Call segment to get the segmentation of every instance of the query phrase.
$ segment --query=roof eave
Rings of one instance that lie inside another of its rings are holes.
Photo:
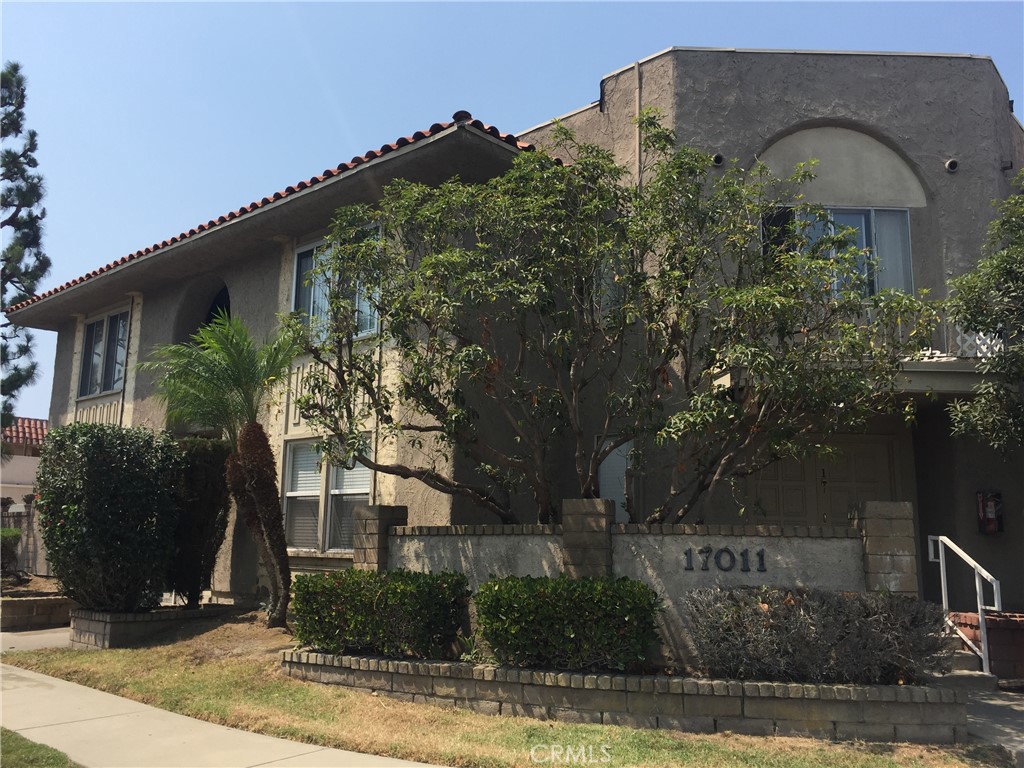
[[[219,223],[214,226],[116,265],[21,308],[7,313],[8,319],[16,325],[43,330],[56,331],[71,315],[84,314],[81,298],[86,294],[93,294],[113,279],[128,272],[136,274],[155,262],[163,262],[178,255],[183,248],[191,249],[200,247],[212,238],[219,238],[232,231],[252,226],[254,222],[286,207],[300,205],[314,195],[320,195],[341,185],[354,183],[366,175],[379,172],[386,167],[405,160],[415,151],[421,151],[462,132],[508,153],[512,157],[522,149],[468,123],[459,122],[434,134],[359,164],[317,184],[272,201],[244,215]]]

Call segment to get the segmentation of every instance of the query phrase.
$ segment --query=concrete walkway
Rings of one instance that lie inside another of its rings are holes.
[[[59,749],[87,768],[125,767],[236,766],[412,766],[420,764],[296,743],[219,726],[181,716],[88,688],[1,664],[3,725],[33,740]],[[1003,746],[1014,756],[1016,768],[1024,768],[1024,694],[982,691],[971,693],[968,708],[969,734],[982,741]],[[50,647],[70,647],[69,631],[67,627],[57,629],[2,633],[0,648],[6,650],[31,650]]]
[[[0,682],[2,686],[2,725],[29,739],[56,748],[87,768],[238,768],[259,767],[363,768],[418,766],[422,764],[304,744],[238,730],[182,716],[79,685],[6,665],[0,665]]]
[[[983,741],[1003,746],[1013,756],[1015,768],[1024,768],[1024,693],[1012,693],[996,691],[971,692],[968,706],[969,734]]]
[[[30,630],[11,632],[3,632],[0,636],[0,648],[4,651],[28,651],[49,648],[70,648],[70,628],[65,626],[57,628],[37,630]]]

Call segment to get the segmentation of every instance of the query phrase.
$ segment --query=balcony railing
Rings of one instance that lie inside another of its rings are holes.
[[[931,346],[923,352],[925,359],[946,358],[964,358],[968,359],[987,358],[999,353],[1004,349],[1006,342],[1004,333],[990,334],[968,331],[954,324],[943,315],[933,333]]]

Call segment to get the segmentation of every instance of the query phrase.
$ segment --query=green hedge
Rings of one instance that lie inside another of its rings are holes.
[[[465,575],[451,573],[429,574],[405,571],[375,572],[356,570],[345,570],[331,573],[301,574],[294,579],[292,609],[294,613],[296,639],[324,653],[367,653],[389,657],[444,658],[449,656],[460,626],[469,592]]]
[[[650,647],[658,638],[655,620],[659,609],[659,600],[653,589],[641,582],[623,578],[593,578],[571,579],[563,575],[557,578],[510,577],[493,580],[482,584],[475,598],[480,635],[500,663],[514,666],[553,669],[605,669],[624,670],[636,667],[643,662]]]
[[[176,487],[181,473],[181,454],[174,440],[165,434],[157,434],[145,429],[79,423],[51,430],[43,446],[37,476],[39,521],[51,568],[63,592],[85,608],[99,611],[130,612],[149,609],[159,604],[176,525]]]
[[[690,593],[685,606],[703,673],[713,678],[813,683],[908,684],[920,681],[925,672],[948,668],[948,653],[941,638],[944,616],[940,606],[904,596],[885,593],[841,593],[823,590],[785,590],[766,588],[702,589]]]
[[[21,530],[13,528],[0,528],[0,570],[4,573],[11,573],[17,571],[18,551],[21,535]]]

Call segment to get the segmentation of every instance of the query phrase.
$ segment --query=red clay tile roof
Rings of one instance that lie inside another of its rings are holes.
[[[15,417],[14,423],[9,427],[3,430],[2,437],[3,441],[10,444],[33,445],[41,445],[48,432],[48,420],[44,419],[21,417]]]
[[[331,169],[326,169],[319,175],[297,183],[260,200],[251,203],[183,233],[128,255],[64,284],[5,309],[5,313],[22,309],[50,296],[61,292],[120,266],[233,220],[254,212],[265,206],[348,171],[359,165],[376,159],[396,150],[442,132],[457,123],[467,124],[521,150],[533,150],[535,146],[519,141],[514,135],[501,132],[496,128],[473,118],[469,111],[461,110],[454,113],[452,121],[432,124],[426,131],[419,131],[373,150]]]

